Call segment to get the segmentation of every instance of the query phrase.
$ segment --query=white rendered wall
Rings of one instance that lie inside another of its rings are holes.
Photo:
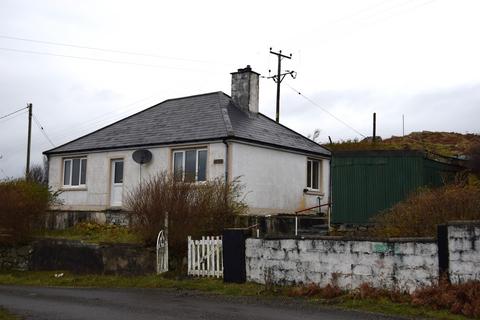
[[[132,160],[132,155],[135,149],[118,151],[88,153],[82,153],[60,156],[50,156],[49,165],[49,183],[53,190],[61,190],[60,199],[64,202],[58,209],[67,210],[102,210],[110,208],[111,161],[115,159],[124,159],[124,167],[123,200],[140,182],[140,166]],[[142,179],[147,179],[151,176],[166,170],[170,171],[172,163],[172,151],[176,149],[200,147],[206,147],[208,151],[207,162],[207,179],[213,179],[217,177],[223,178],[225,173],[224,161],[222,164],[214,164],[214,159],[225,159],[225,145],[222,143],[212,143],[192,146],[172,146],[166,147],[148,148],[152,154],[152,159],[148,164],[142,165],[141,172]],[[87,162],[86,187],[75,187],[71,188],[63,187],[63,159],[76,156],[87,156]]]
[[[245,200],[249,207],[251,214],[285,213],[318,205],[318,196],[322,198],[321,203],[329,202],[329,182],[330,164],[328,159],[322,160],[320,192],[304,192],[307,181],[307,159],[312,158],[306,155],[285,151],[235,142],[231,142],[230,147],[230,178],[239,177],[241,182],[245,187],[246,196]]]

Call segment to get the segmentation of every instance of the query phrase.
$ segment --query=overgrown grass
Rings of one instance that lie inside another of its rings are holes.
[[[92,243],[99,243],[103,242],[108,243],[141,243],[142,241],[141,237],[136,233],[127,227],[121,226],[93,223],[79,223],[73,227],[63,230],[47,230],[37,233],[37,236],[52,238],[59,238],[71,240],[80,240]]]
[[[276,287],[272,290],[267,290],[266,286],[252,283],[236,284],[224,283],[222,279],[200,278],[172,279],[167,277],[153,275],[130,277],[125,276],[79,275],[59,271],[25,272],[0,272],[0,285],[23,285],[46,286],[77,287],[134,288],[167,288],[174,289],[195,290],[212,294],[245,297],[258,297],[269,298],[294,299],[293,301],[340,308],[366,311],[378,313],[403,316],[455,320],[468,319],[462,316],[452,314],[447,310],[436,310],[424,306],[416,305],[406,301],[400,293],[389,293],[385,290],[371,289],[362,291],[349,292],[336,289],[332,286],[316,290],[313,285],[302,287]],[[64,274],[60,277],[54,277],[60,273]],[[5,318],[9,320],[16,318]]]
[[[6,310],[0,307],[0,320],[20,320],[21,318],[17,316],[12,314]]]

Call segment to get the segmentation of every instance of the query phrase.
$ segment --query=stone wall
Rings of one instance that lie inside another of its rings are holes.
[[[22,271],[29,270],[31,265],[31,259],[33,248],[31,245],[25,245],[21,246],[0,246],[0,270],[18,270]]]
[[[133,275],[150,274],[155,272],[155,265],[156,257],[154,248],[146,248],[140,245],[130,244],[92,244],[79,241],[54,239],[45,239],[39,240],[27,246],[18,247],[0,246],[0,270],[36,270],[41,271],[52,270],[63,270],[78,273],[103,274]]]
[[[438,262],[437,243],[432,239],[401,239],[394,241],[343,240],[324,237],[317,239],[281,239],[273,240],[249,238],[246,242],[246,262],[247,280],[259,283],[271,282],[279,284],[299,284],[314,283],[324,286],[335,281],[343,289],[353,289],[364,283],[369,283],[376,287],[396,288],[411,291],[421,286],[432,284],[438,277]]]
[[[447,225],[448,235],[448,252],[449,274],[450,280],[456,283],[471,280],[480,280],[480,221],[464,222],[451,222]]]

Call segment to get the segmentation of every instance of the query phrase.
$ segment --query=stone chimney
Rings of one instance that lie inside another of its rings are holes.
[[[258,114],[259,92],[259,73],[253,72],[249,64],[246,68],[240,69],[236,72],[231,73],[232,77],[231,90],[231,97],[235,104],[242,110],[254,114]]]

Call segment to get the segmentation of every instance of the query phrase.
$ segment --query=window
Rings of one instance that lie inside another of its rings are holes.
[[[307,188],[314,190],[319,190],[320,182],[320,167],[321,169],[320,163],[322,163],[318,160],[307,159]]]
[[[64,159],[64,163],[63,186],[84,186],[86,183],[86,174],[87,158],[72,158],[70,159]]]
[[[179,150],[173,152],[173,160],[174,178],[179,181],[191,182],[202,181],[206,180],[207,149],[190,149],[188,150]]]
[[[123,182],[123,178],[124,164],[123,160],[115,160],[114,163],[114,179],[113,183],[116,184],[122,184]]]

